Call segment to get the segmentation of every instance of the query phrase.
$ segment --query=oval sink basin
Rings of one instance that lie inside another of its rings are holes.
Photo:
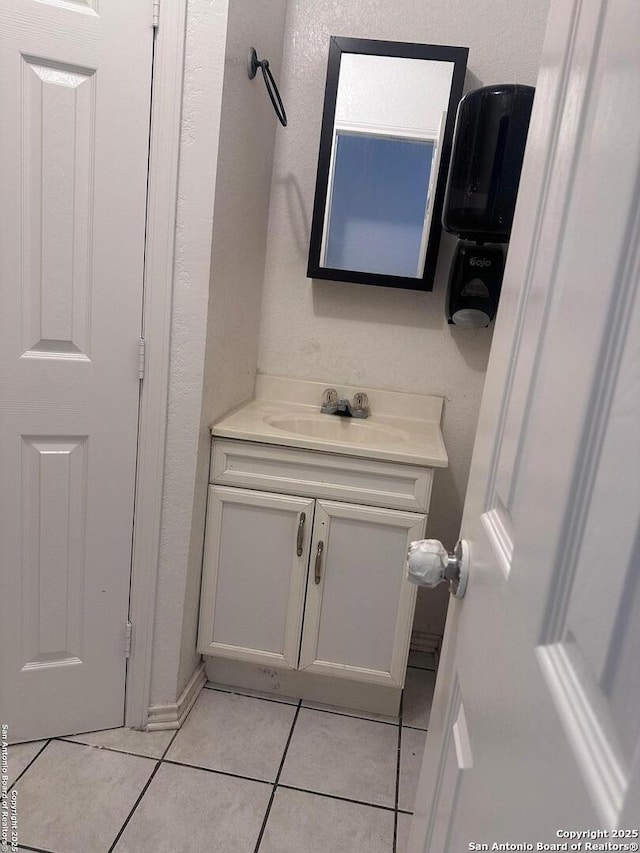
[[[382,426],[369,424],[365,420],[333,415],[283,416],[265,416],[264,421],[276,429],[302,436],[330,441],[349,442],[361,444],[373,443],[377,445],[404,441],[406,437],[403,431]]]

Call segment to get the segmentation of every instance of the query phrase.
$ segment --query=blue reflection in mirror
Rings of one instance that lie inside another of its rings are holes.
[[[430,176],[435,149],[435,141],[410,139],[357,132],[336,130],[334,165],[323,264],[331,268],[421,278],[426,246],[425,228],[427,217]]]

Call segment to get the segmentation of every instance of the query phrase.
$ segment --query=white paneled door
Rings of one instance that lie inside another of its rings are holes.
[[[128,611],[139,392],[139,371],[152,52],[152,0],[3,0],[0,9],[0,289],[0,566],[2,590],[0,720],[9,725],[9,738],[19,740],[122,725],[126,668],[125,635]]]
[[[640,208],[640,6],[636,0],[553,0],[495,336],[491,355],[461,534],[470,544],[470,572],[466,597],[451,603],[408,853],[480,850],[638,850],[640,826]]]

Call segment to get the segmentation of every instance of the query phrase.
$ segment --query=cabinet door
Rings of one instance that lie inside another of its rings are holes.
[[[314,500],[211,485],[209,491],[198,644],[199,653],[290,668],[297,668],[306,578],[314,509]]]
[[[405,562],[409,542],[423,537],[427,515],[323,501],[317,501],[307,590],[300,669],[381,684],[401,686],[403,682],[416,598],[416,587],[406,579]]]

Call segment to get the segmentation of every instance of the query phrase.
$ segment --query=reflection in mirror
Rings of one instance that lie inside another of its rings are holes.
[[[334,167],[331,182],[330,203],[325,212],[323,266],[384,274],[420,277],[424,263],[429,203],[432,188],[429,182],[436,140],[411,140],[386,136],[376,132],[356,132],[337,129],[334,145]]]
[[[442,199],[456,107],[461,96],[467,49],[335,38],[331,40],[308,272],[311,277],[425,289],[431,289],[439,240]]]

